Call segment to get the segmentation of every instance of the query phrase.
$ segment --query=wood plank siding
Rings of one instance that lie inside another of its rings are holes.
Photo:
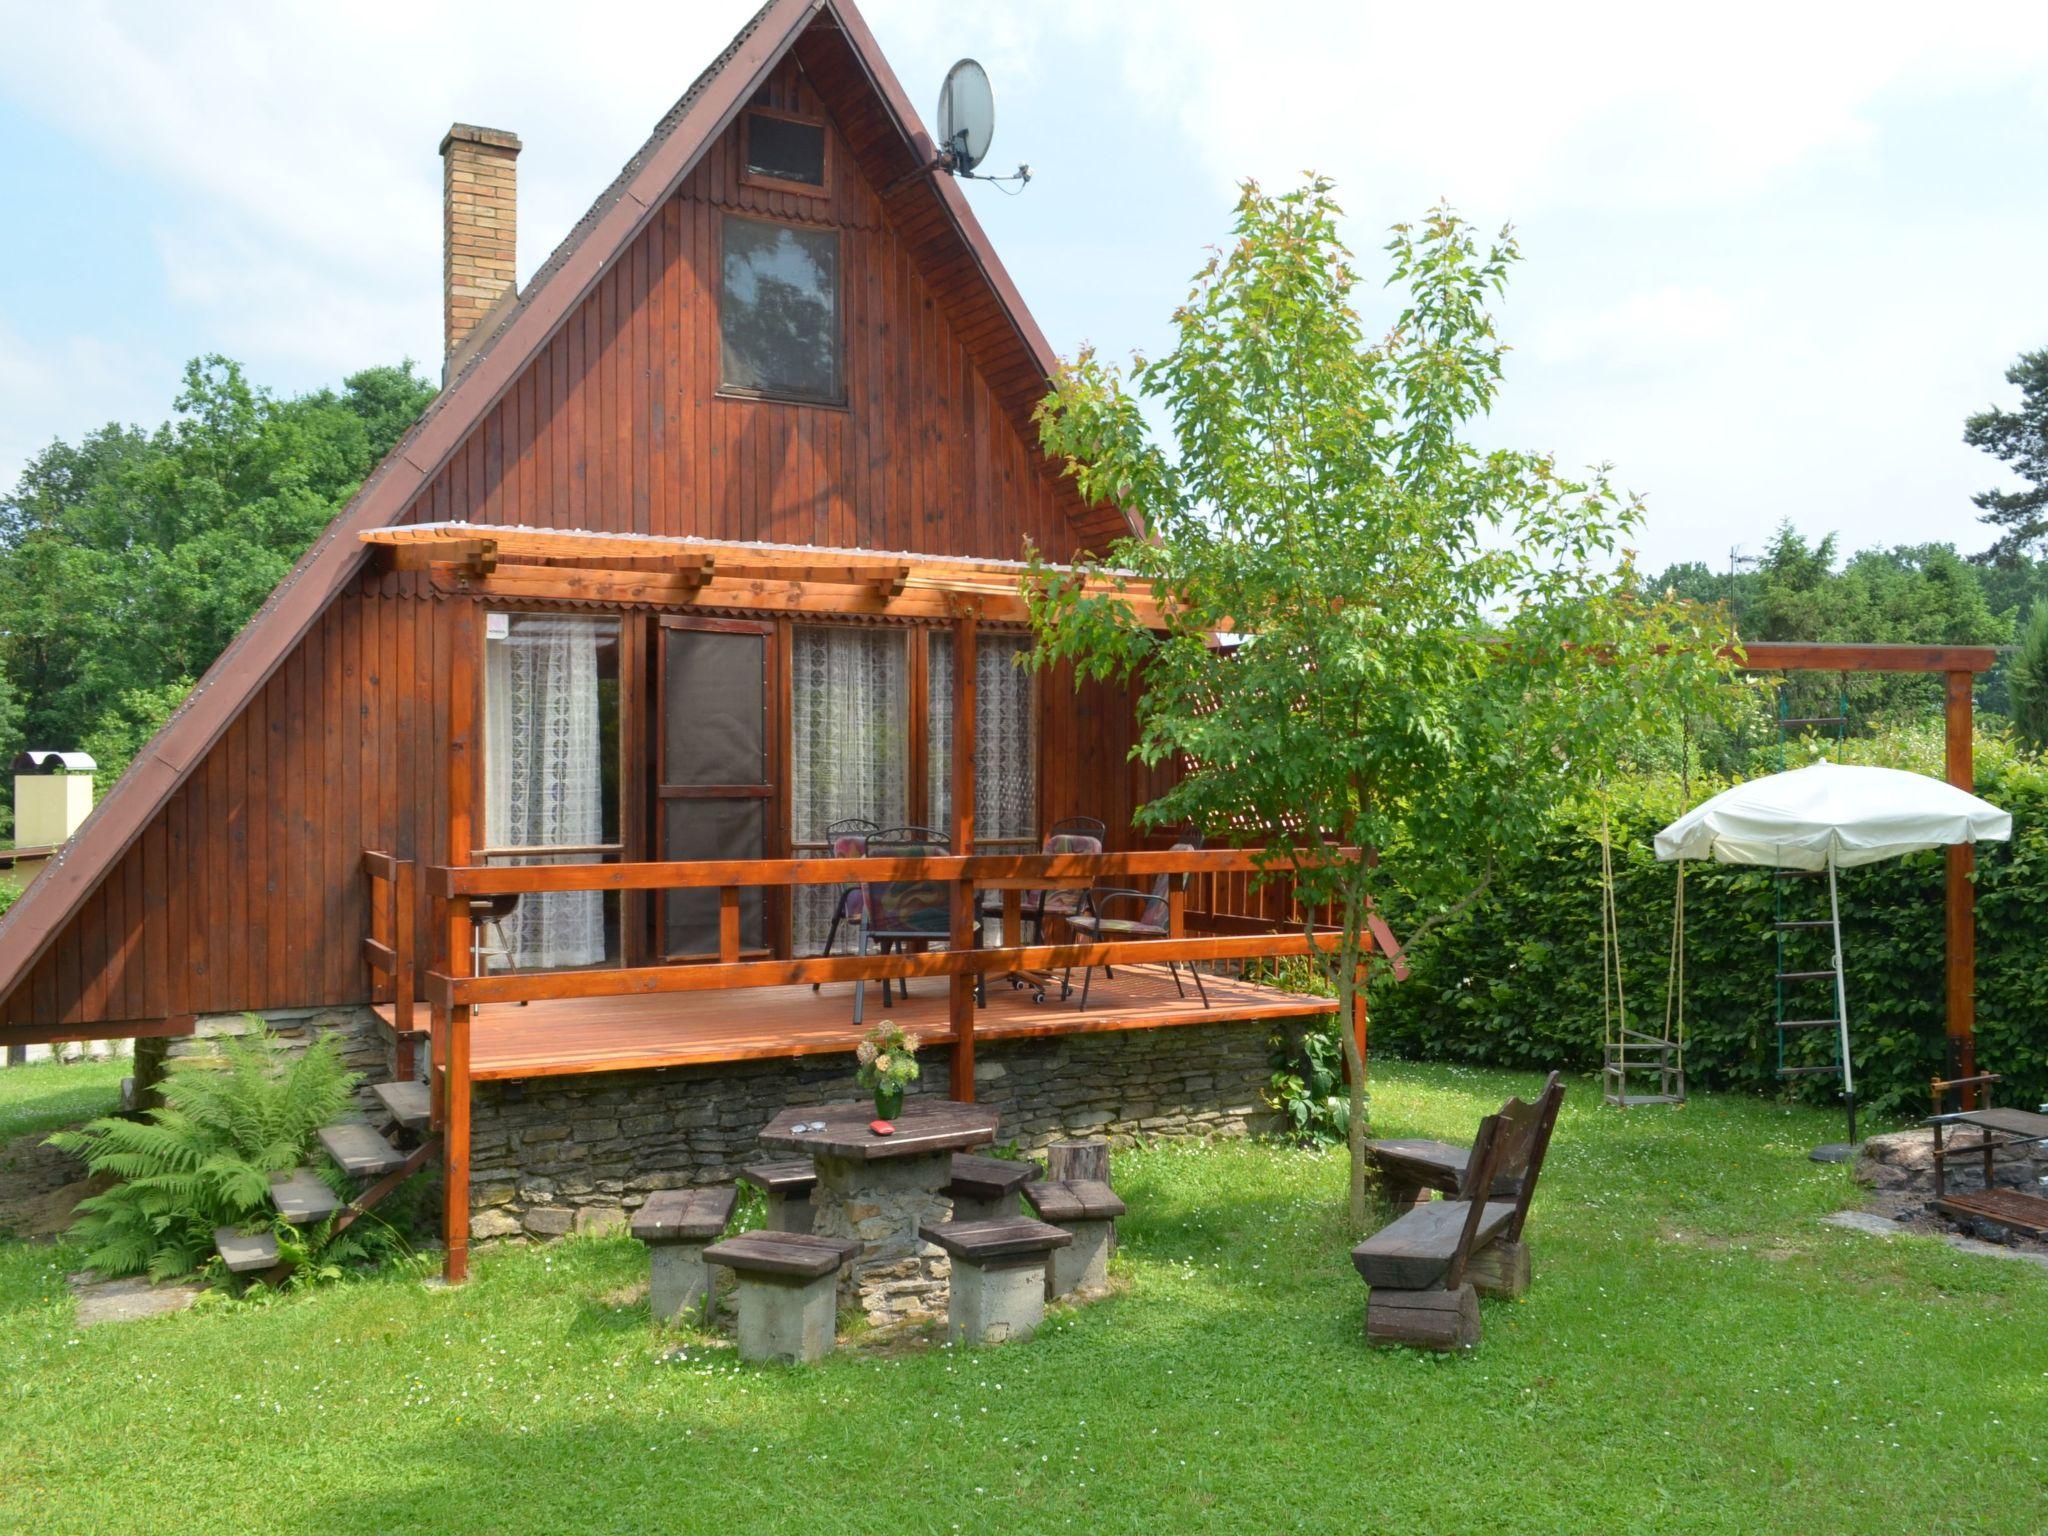
[[[726,131],[411,501],[404,518],[699,536],[1016,559],[1029,544],[1065,559],[1123,529],[1114,510],[1085,508],[1038,453],[1028,414],[1045,387],[988,283],[946,253],[934,193],[919,179],[891,188],[904,152],[838,29],[819,26],[797,41],[757,100],[830,123],[832,186],[822,200],[743,184],[737,126]],[[12,1027],[116,1026],[197,1013],[367,1002],[370,898],[360,854],[372,847],[428,863],[448,861],[446,746],[459,596],[436,595],[427,574],[369,567],[345,584],[7,994],[0,1023]],[[718,395],[719,221],[735,211],[840,231],[846,404],[817,407]],[[1110,822],[1114,847],[1154,780],[1128,760],[1133,711],[1121,690],[1045,682],[1039,779],[1043,820],[1084,812]],[[420,903],[415,946],[432,955],[431,903]]]

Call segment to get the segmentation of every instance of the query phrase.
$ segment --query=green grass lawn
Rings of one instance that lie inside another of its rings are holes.
[[[1342,1157],[1252,1145],[1118,1153],[1115,1178],[1131,1205],[1117,1264],[1124,1295],[1056,1318],[1032,1343],[985,1351],[846,1352],[812,1370],[740,1366],[722,1343],[651,1330],[639,1295],[645,1255],[622,1238],[484,1255],[461,1291],[395,1278],[78,1332],[58,1250],[0,1245],[0,1528],[21,1530],[742,1532],[1343,1531],[2015,1532],[2048,1526],[2048,1277],[2029,1265],[1957,1255],[1931,1239],[1874,1240],[1815,1222],[1854,1198],[1845,1171],[1807,1162],[1805,1148],[1836,1133],[1834,1117],[1735,1099],[1699,1099],[1682,1111],[1607,1112],[1580,1083],[1567,1102],[1532,1222],[1536,1285],[1522,1302],[1483,1302],[1484,1343],[1461,1359],[1367,1349],[1341,1205]],[[1534,1078],[1380,1063],[1375,1124],[1385,1134],[1467,1135],[1479,1114]],[[96,1106],[53,1071],[0,1074],[0,1127],[32,1124],[29,1080],[63,1096],[59,1120]]]

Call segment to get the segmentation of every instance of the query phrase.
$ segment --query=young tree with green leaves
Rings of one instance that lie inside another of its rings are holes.
[[[1123,372],[1086,352],[1062,371],[1038,413],[1043,441],[1091,501],[1113,502],[1141,515],[1146,535],[1118,541],[1095,566],[1068,576],[1038,562],[1029,577],[1039,665],[1070,661],[1082,676],[1140,680],[1140,758],[1180,764],[1178,779],[1140,817],[1264,848],[1268,864],[1291,860],[1305,912],[1325,914],[1337,931],[1316,959],[1347,1019],[1368,953],[1367,912],[1378,906],[1415,939],[1480,897],[1501,860],[1532,841],[1559,798],[1591,791],[1645,721],[1721,695],[1729,675],[1719,611],[1639,591],[1624,540],[1641,513],[1600,471],[1574,480],[1542,454],[1475,447],[1468,428],[1495,400],[1505,351],[1487,310],[1518,254],[1509,233],[1486,245],[1446,207],[1391,233],[1392,278],[1407,300],[1384,337],[1368,336],[1330,182],[1318,178],[1277,197],[1246,184],[1230,247],[1209,260],[1176,316],[1172,350]],[[1348,1028],[1352,1218],[1366,1217],[1364,1062]],[[1087,595],[1081,580],[1124,572],[1150,582],[1169,617],[1154,632],[1115,594]],[[1140,401],[1160,409],[1172,443],[1155,442]]]

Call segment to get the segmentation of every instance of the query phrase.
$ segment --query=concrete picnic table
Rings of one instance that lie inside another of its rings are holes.
[[[994,1142],[1000,1117],[996,1109],[923,1094],[905,1101],[891,1136],[879,1136],[869,1128],[875,1117],[872,1103],[840,1103],[783,1110],[758,1135],[763,1147],[810,1156],[817,1171],[812,1232],[819,1236],[857,1238],[863,1250],[847,1271],[847,1286],[875,1324],[944,1311],[950,1270],[946,1253],[918,1236],[920,1223],[947,1221],[952,1205],[946,1193],[954,1152]],[[823,1129],[798,1132],[794,1127],[822,1123]]]

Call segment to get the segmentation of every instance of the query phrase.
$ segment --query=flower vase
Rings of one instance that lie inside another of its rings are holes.
[[[891,1122],[901,1113],[904,1096],[903,1084],[893,1083],[878,1083],[873,1090],[874,1102],[877,1118]]]

